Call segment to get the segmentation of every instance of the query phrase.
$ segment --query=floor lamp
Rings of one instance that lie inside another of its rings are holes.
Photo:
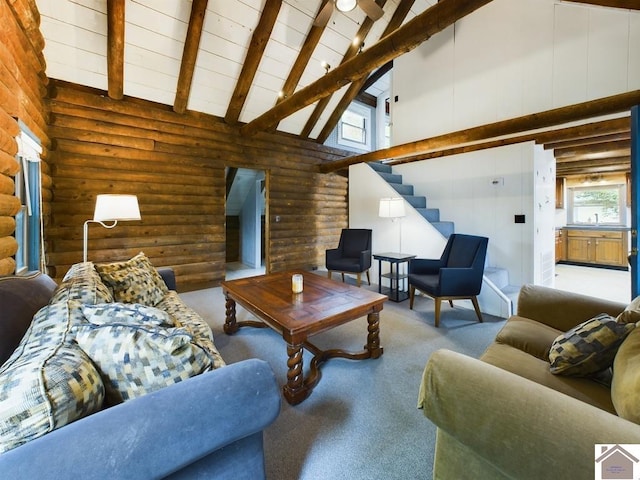
[[[137,196],[133,195],[101,194],[96,196],[96,201],[93,220],[84,221],[83,232],[83,261],[87,263],[88,227],[88,223],[98,223],[106,228],[113,228],[117,225],[118,221],[128,221],[141,220]],[[108,225],[103,222],[113,222],[113,224]]]
[[[402,253],[401,238],[401,226],[400,219],[405,216],[405,202],[403,198],[399,197],[395,197],[391,198],[387,197],[388,198],[381,198],[379,204],[379,217],[386,218],[391,218],[392,222],[398,220],[399,230],[399,253]]]

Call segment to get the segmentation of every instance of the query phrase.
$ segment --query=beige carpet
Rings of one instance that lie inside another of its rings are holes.
[[[309,398],[297,406],[290,406],[283,399],[281,415],[265,433],[265,449],[268,478],[275,480],[319,479],[402,479],[431,478],[435,432],[435,428],[416,407],[418,389],[423,369],[431,353],[439,348],[446,348],[478,357],[482,353],[504,323],[504,319],[486,316],[484,324],[477,323],[474,311],[443,305],[440,329],[433,327],[433,301],[425,297],[416,298],[415,311],[409,310],[407,301],[401,303],[387,302],[381,316],[381,343],[385,354],[377,360],[354,361],[334,358],[324,365],[322,378]],[[217,345],[224,359],[230,364],[253,356],[268,361],[282,385],[286,378],[286,351],[284,341],[270,329],[241,329],[234,337],[222,333],[225,312],[224,301],[220,288],[183,293],[182,298],[207,320],[213,330]],[[312,338],[318,346],[361,350],[366,340],[366,317]],[[238,307],[237,319],[251,318],[249,313]],[[305,367],[311,359],[305,355]]]

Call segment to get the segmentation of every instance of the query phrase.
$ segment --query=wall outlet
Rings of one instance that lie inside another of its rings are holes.
[[[514,222],[524,224],[525,222],[525,215],[523,214],[516,214],[514,217]]]

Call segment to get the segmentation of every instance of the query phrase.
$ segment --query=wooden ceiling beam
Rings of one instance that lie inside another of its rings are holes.
[[[375,109],[377,106],[377,98],[374,96],[365,92],[361,92],[356,96],[355,100],[356,100],[363,104]]]
[[[536,113],[484,125],[461,130],[360,155],[356,155],[340,160],[323,164],[319,166],[321,172],[326,173],[342,169],[354,164],[394,158],[405,157],[439,149],[447,148],[452,145],[461,145],[534,130],[541,129],[599,116],[623,112],[640,103],[640,89],[625,93]]]
[[[315,82],[307,86],[240,128],[242,135],[251,135],[269,128],[277,122],[299,110],[338,90],[347,84],[362,77],[391,60],[413,49],[435,34],[443,30],[457,21],[492,1],[492,0],[441,0],[394,32],[383,38],[375,44],[323,76]]]
[[[569,162],[573,161],[592,160],[602,160],[607,158],[616,157],[630,156],[630,149],[620,149],[616,150],[613,150],[597,152],[593,152],[585,153],[578,155],[569,156],[558,158],[556,158],[556,161]]]
[[[283,86],[276,104],[292,95],[311,58],[314,51],[317,46],[326,27],[326,23],[323,27],[312,24],[311,28],[304,41],[300,51]],[[323,0],[318,12],[322,11],[328,0]],[[275,131],[280,123],[276,122],[270,129]],[[349,49],[353,48],[350,45]]]
[[[367,37],[374,23],[372,19],[367,16],[363,21],[355,37],[358,41],[350,44],[342,58],[340,65],[342,65],[357,54]],[[310,116],[304,126],[300,134],[300,138],[308,138],[331,99],[331,93],[319,100]],[[377,3],[381,8],[385,5],[386,0],[378,0]]]
[[[541,134],[537,138],[537,143],[546,145],[553,142],[577,140],[589,137],[598,137],[603,135],[627,132],[631,129],[630,116],[628,115],[623,117],[606,120],[597,121],[580,125],[551,130]]]
[[[107,0],[107,58],[108,80],[108,96],[113,99],[119,100],[123,98],[124,92],[124,62],[125,30],[125,0]]]
[[[359,94],[365,91],[372,86],[393,68],[393,60],[392,60],[379,68],[369,75],[363,85]]]
[[[585,160],[573,162],[557,162],[556,167],[556,176],[583,174],[586,173],[597,173],[605,171],[630,171],[630,156],[626,156],[624,157],[613,157],[601,160]]]
[[[494,140],[481,141],[464,145],[454,146],[447,148],[436,150],[392,160],[386,163],[393,165],[397,165],[419,161],[466,153],[505,146],[530,141],[535,141],[537,135],[533,134],[518,136]]]
[[[279,102],[288,97],[293,93],[311,58],[314,51],[318,44],[326,26],[316,26],[312,24],[311,28],[304,41],[299,53],[283,86],[281,92],[282,94],[278,101]],[[330,0],[323,0],[318,11],[321,12],[325,5]]]
[[[224,118],[226,123],[230,125],[234,125],[238,122],[242,109],[245,103],[259,65],[270,37],[282,4],[282,0],[267,0],[259,21],[253,33],[248,52],[243,64],[242,69],[237,82],[226,113]]]
[[[622,151],[629,151],[630,153],[631,144],[630,140],[618,140],[620,141],[604,142],[593,145],[580,146],[556,149],[554,151],[554,155],[557,160],[565,157],[577,157],[589,155],[599,155],[604,153]]]
[[[575,147],[590,145],[595,145],[601,143],[622,140],[630,140],[631,136],[630,131],[628,132],[618,133],[599,136],[592,136],[584,138],[572,140],[561,141],[545,143],[544,145],[544,149],[557,149]]]
[[[367,80],[366,76],[353,81],[333,111],[317,138],[317,143],[324,143],[340,120],[343,114],[355,98],[361,91]],[[384,38],[391,33],[397,30],[402,24],[416,0],[402,0],[396,9],[392,18],[382,34],[380,38]],[[371,71],[366,74],[369,75]]]
[[[183,52],[173,109],[177,113],[184,113],[186,109],[191,89],[196,60],[202,33],[205,13],[207,8],[208,0],[193,0],[188,27]]]
[[[612,163],[619,162],[623,162],[630,161],[630,155],[624,153],[620,155],[613,152],[610,155],[599,158],[572,157],[568,157],[561,159],[556,160],[557,165],[582,164],[589,164],[590,162],[595,165],[600,164],[606,162]]]
[[[578,166],[574,168],[557,168],[556,173],[557,176],[570,176],[590,174],[613,173],[626,173],[630,171],[630,161],[628,164],[620,163],[609,165],[582,166]]]
[[[640,5],[638,0],[564,0],[565,2],[586,4],[606,7],[626,9],[636,10],[640,10]]]

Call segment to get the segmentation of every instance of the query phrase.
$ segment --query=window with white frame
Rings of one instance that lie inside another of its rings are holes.
[[[568,219],[570,224],[603,225],[624,225],[626,222],[626,189],[624,184],[611,184],[607,185],[595,185],[576,187],[572,187],[568,189]]]
[[[342,115],[338,125],[338,144],[357,149],[371,151],[371,109],[352,103],[346,111]]]
[[[15,218],[16,225],[14,234],[19,247],[15,256],[17,274],[23,273],[29,270],[41,270],[42,231],[41,218],[41,200],[40,155],[42,151],[39,140],[20,121],[21,131],[16,139],[18,146],[17,159],[20,165],[20,170],[15,177],[15,196],[20,199],[21,207]]]

